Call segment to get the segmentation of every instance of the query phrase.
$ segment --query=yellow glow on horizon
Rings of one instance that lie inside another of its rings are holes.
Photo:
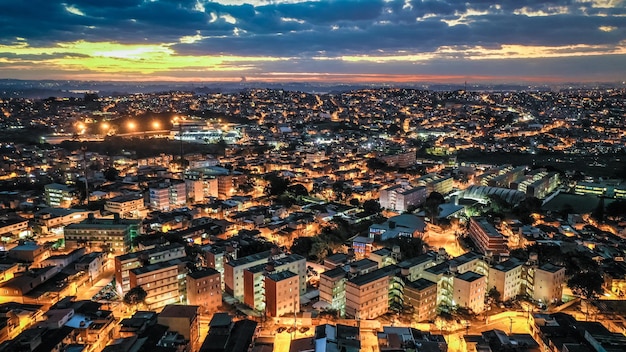
[[[52,47],[33,47],[24,42],[19,42],[9,45],[0,45],[0,52],[9,52],[17,54],[17,59],[0,58],[0,62],[26,67],[29,62],[36,63],[37,67],[47,66],[56,70],[95,71],[101,73],[135,73],[148,74],[175,70],[204,71],[245,71],[250,69],[250,64],[257,62],[267,62],[285,60],[284,58],[253,56],[211,55],[179,55],[167,44],[125,44],[110,42],[95,42],[78,41],[66,43],[60,43]],[[40,60],[21,60],[18,55],[54,55],[59,54],[57,58],[44,58]]]
[[[314,57],[315,60],[335,60],[339,59],[348,62],[372,62],[377,63],[400,62],[421,62],[436,59],[461,57],[470,60],[503,59],[522,59],[589,56],[600,55],[611,55],[626,54],[626,45],[623,44],[614,48],[598,45],[581,45],[555,46],[502,45],[499,49],[490,49],[479,46],[467,47],[442,46],[434,52],[424,53],[393,55],[358,55],[334,57]]]

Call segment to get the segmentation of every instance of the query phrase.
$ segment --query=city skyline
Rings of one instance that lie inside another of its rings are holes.
[[[87,0],[69,2],[49,1],[0,3],[0,78],[29,79],[66,79],[124,81],[248,81],[357,82],[361,83],[452,82],[462,81],[506,83],[538,82],[542,83],[610,81],[623,81],[626,77],[626,20],[626,1],[619,0],[502,1],[498,3],[485,1],[317,1],[282,0],[272,1],[172,1],[108,1],[104,4]]]

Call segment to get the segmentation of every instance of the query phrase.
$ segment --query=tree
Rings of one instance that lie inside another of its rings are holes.
[[[444,203],[445,203],[445,199],[443,195],[437,192],[431,192],[425,201],[423,206],[426,214],[431,220],[431,222],[436,224],[439,213],[439,206]]]
[[[363,204],[363,209],[366,214],[371,214],[369,215],[378,214],[382,210],[380,204],[377,200],[372,199],[365,201]]]
[[[118,177],[119,175],[119,171],[113,167],[108,167],[104,172],[104,176],[107,181],[111,181],[111,182],[115,181]]]
[[[626,200],[616,200],[607,205],[605,211],[606,215],[610,217],[615,217],[626,216]]]
[[[304,185],[300,184],[296,184],[289,186],[287,189],[288,192],[292,194],[296,197],[303,196],[308,196],[308,191]]]
[[[574,275],[568,280],[567,284],[570,288],[574,294],[578,295],[585,299],[593,299],[603,293],[603,289],[602,286],[604,281],[602,276],[599,272],[595,271],[586,271]]]
[[[501,298],[501,294],[494,285],[488,292],[487,295],[488,297],[493,299],[493,301],[498,302],[499,302]]]
[[[353,199],[350,199],[349,204],[355,207],[358,207],[360,204],[359,200],[355,198],[351,198]]]
[[[599,198],[600,198],[597,206],[593,212],[592,211],[591,215],[594,219],[600,223],[604,223],[605,211],[605,200],[604,196],[600,196]]]
[[[138,286],[131,288],[125,295],[123,299],[123,300],[127,305],[136,306],[140,304],[141,303],[145,303],[145,300],[147,296],[147,292],[140,286]]]
[[[272,196],[276,196],[282,194],[288,190],[289,184],[289,180],[280,176],[275,173],[273,173],[266,176],[265,179],[268,181],[268,185],[266,187],[266,193]]]

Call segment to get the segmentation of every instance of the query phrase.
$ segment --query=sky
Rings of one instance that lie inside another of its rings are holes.
[[[318,0],[224,0],[216,1],[194,0],[0,0],[0,78],[126,81],[172,81],[205,82],[224,81],[355,82],[488,82],[509,83],[532,82],[613,82],[626,80],[626,0]]]

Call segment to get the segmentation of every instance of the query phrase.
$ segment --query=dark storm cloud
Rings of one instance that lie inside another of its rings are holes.
[[[501,0],[497,7],[492,0],[437,0],[411,1],[408,6],[401,0],[387,2],[380,0],[364,1],[342,0],[256,6],[245,4],[238,6],[192,0],[177,1],[97,0],[56,1],[52,0],[0,2],[0,43],[7,44],[14,43],[17,37],[25,38],[29,44],[42,46],[76,40],[99,41],[113,41],[123,43],[177,43],[181,37],[199,34],[205,39],[191,44],[182,43],[172,46],[179,54],[206,54],[257,55],[307,57],[321,53],[329,55],[393,53],[402,50],[416,52],[432,51],[442,46],[480,46],[495,48],[505,44],[560,46],[580,44],[599,45],[615,45],[626,39],[626,22],[623,17],[613,17],[626,14],[624,3],[615,8],[595,8],[592,1],[583,2],[572,0]],[[542,12],[553,15],[530,17],[522,13]],[[450,21],[461,20],[461,24],[450,26],[441,20]],[[600,31],[600,26],[611,27],[611,31]],[[460,17],[471,10],[475,15]]]

